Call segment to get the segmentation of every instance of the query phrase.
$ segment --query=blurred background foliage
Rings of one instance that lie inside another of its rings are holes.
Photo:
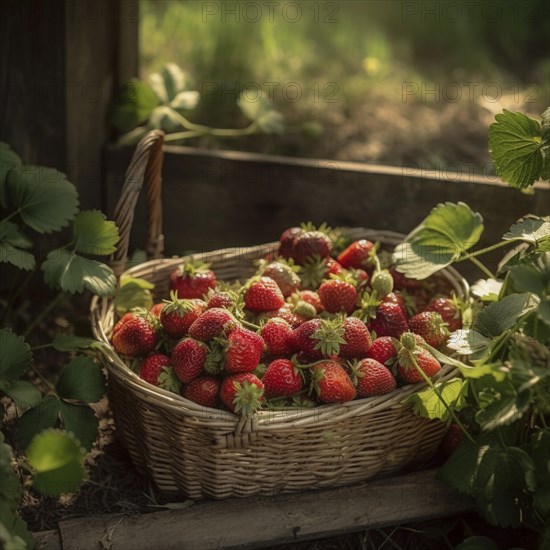
[[[285,116],[289,124],[284,136],[264,135],[235,140],[202,137],[186,145],[226,147],[278,154],[395,164],[413,161],[426,168],[441,168],[451,163],[475,165],[474,171],[488,172],[487,126],[503,108],[539,115],[550,102],[550,28],[546,0],[436,1],[354,1],[254,2],[158,1],[142,0],[140,22],[141,76],[145,78],[168,62],[174,62],[187,72],[202,98],[192,120],[218,127],[241,127],[247,125],[235,102],[244,87],[253,98],[260,88]]]

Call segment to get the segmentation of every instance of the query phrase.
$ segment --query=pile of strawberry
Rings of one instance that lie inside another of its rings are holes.
[[[140,377],[151,384],[173,391],[198,404],[248,415],[260,408],[309,407],[392,393],[397,386],[419,382],[435,375],[442,368],[433,353],[444,346],[449,334],[461,327],[460,304],[455,298],[437,294],[434,281],[409,280],[391,267],[391,255],[366,239],[342,244],[342,236],[327,227],[316,228],[307,225],[286,230],[281,237],[278,255],[260,261],[257,273],[243,284],[230,286],[218,281],[208,265],[187,262],[170,275],[171,299],[154,305],[150,311],[134,310],[124,315],[113,328],[112,345],[119,354],[133,359]]]

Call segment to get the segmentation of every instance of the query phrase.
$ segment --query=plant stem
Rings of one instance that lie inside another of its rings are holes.
[[[515,243],[517,241],[502,241],[500,242],[485,248],[475,251],[471,253],[467,253],[463,256],[462,256],[456,261],[461,261],[469,259],[473,257],[479,256],[500,248],[507,245]]]
[[[42,321],[65,297],[65,293],[62,291],[60,291],[57,296],[53,299],[47,307],[42,310],[40,314],[35,317],[35,318],[30,324],[25,331],[23,335],[26,338]]]
[[[251,329],[256,331],[260,329],[260,327],[243,319],[240,322],[245,326]]]
[[[485,274],[490,278],[493,279],[495,278],[495,275],[481,262],[476,258],[474,257],[470,257],[469,260],[475,265]]]

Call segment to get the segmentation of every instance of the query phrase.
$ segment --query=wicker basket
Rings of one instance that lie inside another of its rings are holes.
[[[108,371],[109,398],[114,411],[117,432],[139,471],[150,475],[160,490],[182,492],[192,499],[269,494],[349,484],[394,471],[429,458],[436,450],[446,430],[444,423],[418,418],[402,400],[422,388],[423,384],[405,386],[388,395],[310,409],[265,410],[246,420],[229,412],[200,406],[177,395],[149,385],[130,370],[111,348],[103,351],[102,360]],[[118,276],[124,267],[135,204],[143,182],[147,185],[149,212],[147,251],[154,259],[128,270],[127,274],[154,282],[157,298],[168,295],[168,275],[182,262],[181,258],[161,259],[162,245],[160,214],[160,174],[162,162],[162,133],[153,131],[140,142],[128,171],[115,216],[121,232],[121,241],[112,263]],[[197,255],[210,264],[220,280],[244,279],[254,272],[253,261],[277,249],[277,242],[248,248],[233,248]],[[107,344],[115,319],[112,301],[95,297],[91,306],[92,324],[96,337]],[[352,239],[366,238],[390,245],[396,245],[403,236],[395,233],[355,228],[348,231]],[[454,269],[446,269],[442,275],[458,295],[468,292],[467,284]],[[446,380],[457,373],[451,366],[444,366],[439,377]]]

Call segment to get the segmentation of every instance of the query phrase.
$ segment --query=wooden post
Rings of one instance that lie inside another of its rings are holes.
[[[66,173],[79,190],[82,208],[103,208],[103,149],[109,138],[106,116],[113,92],[122,82],[138,74],[138,0],[70,0],[63,2],[24,0],[2,2],[0,9],[0,89],[2,109],[0,113],[0,140],[8,142],[26,162],[52,166]]]

